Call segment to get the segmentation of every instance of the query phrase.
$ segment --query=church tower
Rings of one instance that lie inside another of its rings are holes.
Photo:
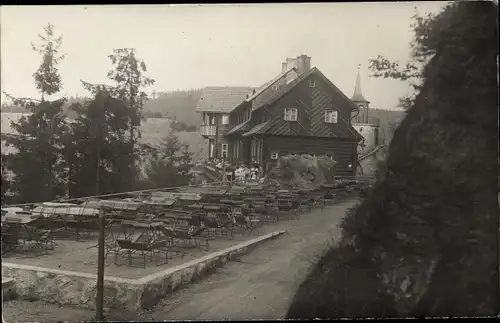
[[[370,102],[363,96],[361,89],[360,71],[358,65],[358,70],[354,92],[351,101],[357,105],[360,111],[356,118],[353,121],[352,125],[363,138],[363,139],[358,146],[358,155],[363,155],[375,149],[379,144],[379,120],[376,118],[368,118],[369,106]]]
[[[367,123],[369,123],[368,117],[369,101],[365,99],[363,95],[362,94],[361,87],[360,72],[360,68],[358,65],[358,69],[354,93],[351,99],[358,107],[360,110],[360,112],[357,118],[356,118],[358,122]],[[364,109],[364,113],[362,115],[361,109]]]

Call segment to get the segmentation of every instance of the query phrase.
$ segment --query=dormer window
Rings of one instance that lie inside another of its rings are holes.
[[[315,86],[315,81],[309,81],[309,87],[310,87],[314,88]]]
[[[277,91],[279,87],[277,86],[279,85],[273,85],[272,88],[273,91]]]
[[[285,108],[284,111],[284,120],[287,121],[297,121],[297,115],[298,113],[297,108]]]
[[[221,124],[224,125],[228,125],[229,123],[229,115],[222,115],[222,117]]]
[[[335,110],[329,110],[325,111],[325,123],[331,123],[329,124],[337,123],[337,111]]]

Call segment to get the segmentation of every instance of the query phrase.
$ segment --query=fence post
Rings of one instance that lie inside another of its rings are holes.
[[[98,261],[97,284],[96,307],[96,321],[100,322],[104,321],[104,312],[103,314],[104,306],[104,281],[105,259],[105,216],[104,212],[103,207],[100,207],[99,218],[99,226],[98,249]]]

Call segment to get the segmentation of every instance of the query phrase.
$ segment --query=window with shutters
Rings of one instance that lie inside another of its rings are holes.
[[[297,121],[297,112],[298,114],[297,108],[285,108],[284,111],[284,120],[287,121]]]
[[[325,111],[325,123],[337,123],[337,111],[335,110],[329,110]]]

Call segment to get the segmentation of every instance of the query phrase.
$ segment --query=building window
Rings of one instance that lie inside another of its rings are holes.
[[[297,108],[285,108],[284,113],[284,117],[285,121],[297,121]]]
[[[337,123],[337,111],[333,110],[329,110],[325,111],[325,123]]]
[[[207,124],[211,125],[215,125],[216,123],[216,119],[214,115],[209,115],[209,123]]]
[[[315,87],[315,81],[309,81],[309,87]]]
[[[233,148],[232,153],[233,159],[237,159],[238,158],[239,146],[239,141],[235,141],[233,144]]]
[[[228,157],[228,144],[222,144],[221,147],[221,158],[225,159],[226,158]]]
[[[214,139],[210,139],[209,142],[209,157],[210,159],[215,157],[215,143]]]
[[[278,152],[271,152],[271,159],[274,160],[278,159]]]
[[[273,85],[272,87],[273,91],[277,91],[278,89],[278,85]]]
[[[229,123],[229,115],[223,115],[222,118],[221,124],[224,125],[228,125]]]

